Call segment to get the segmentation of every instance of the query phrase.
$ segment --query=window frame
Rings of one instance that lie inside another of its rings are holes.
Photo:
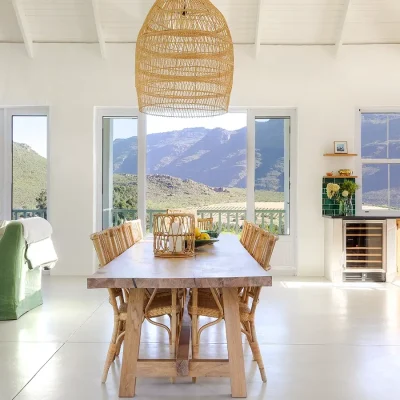
[[[282,264],[284,274],[297,275],[297,222],[298,216],[297,210],[298,194],[297,189],[298,169],[297,165],[298,155],[298,124],[297,119],[298,111],[296,107],[253,107],[235,106],[229,108],[228,113],[247,113],[247,121],[246,159],[247,167],[246,196],[247,205],[246,210],[247,220],[254,220],[255,214],[255,122],[255,118],[282,117],[290,117],[289,155],[290,181],[289,185],[290,195],[290,231],[288,235],[280,235],[278,248],[281,248],[281,253],[289,252],[287,264]],[[94,107],[94,142],[94,171],[95,193],[94,197],[95,207],[95,217],[96,231],[102,230],[102,140],[103,136],[102,129],[102,117],[138,117],[138,215],[144,226],[146,219],[146,173],[147,169],[146,156],[147,149],[146,136],[147,129],[146,122],[146,115],[139,112],[137,107]],[[95,252],[92,260],[96,266]]]
[[[103,176],[103,168],[102,161],[103,151],[103,118],[107,117],[110,118],[116,117],[137,118],[138,124],[137,128],[138,146],[138,195],[137,204],[138,218],[142,220],[143,229],[145,229],[146,217],[146,116],[138,111],[138,107],[95,107],[95,138],[94,171],[96,188],[95,197],[95,216],[96,231],[101,231],[103,222],[103,198],[102,194]]]
[[[47,193],[48,202],[47,209],[47,219],[51,220],[51,203],[49,200],[51,196],[50,177],[51,172],[50,139],[50,114],[48,106],[32,106],[20,107],[16,106],[14,107],[4,107],[0,108],[0,133],[3,133],[3,141],[0,140],[0,155],[3,155],[3,173],[0,182],[3,188],[2,197],[2,206],[0,209],[0,219],[11,220],[12,216],[13,176],[13,149],[12,145],[13,137],[13,117],[30,116],[47,116]]]
[[[296,188],[297,176],[297,168],[291,168],[297,164],[297,110],[294,108],[248,108],[248,128],[247,132],[248,136],[247,141],[248,145],[247,152],[247,164],[248,168],[247,179],[247,218],[253,222],[255,218],[255,149],[255,123],[257,119],[267,118],[271,117],[276,118],[289,118],[290,122],[290,126],[288,142],[289,148],[285,148],[285,156],[289,157],[288,164],[285,163],[285,173],[289,173],[288,189],[289,191],[289,199],[285,196],[285,200],[289,205],[289,234],[279,235],[281,238],[294,236],[294,232],[296,232],[296,220],[297,216],[296,212],[297,198]]]
[[[383,165],[400,164],[400,158],[392,159],[391,158],[367,159],[362,159],[362,134],[361,130],[362,126],[362,114],[381,114],[396,113],[400,114],[400,107],[365,107],[356,109],[356,143],[357,157],[356,170],[357,182],[360,186],[360,190],[357,191],[355,196],[356,204],[356,215],[369,216],[399,216],[399,210],[364,210],[362,202],[362,168],[364,164],[378,164]]]

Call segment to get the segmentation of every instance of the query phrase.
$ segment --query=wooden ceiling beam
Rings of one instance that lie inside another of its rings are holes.
[[[30,58],[33,58],[34,54],[33,49],[33,41],[30,33],[28,27],[28,23],[22,6],[20,0],[12,0],[13,7],[21,33],[27,53]]]
[[[347,17],[350,6],[351,0],[345,0],[342,14],[339,23],[335,44],[336,54],[339,51],[343,43],[343,35]]]
[[[258,58],[260,50],[261,42],[261,30],[262,20],[261,15],[263,3],[263,0],[258,0],[257,11],[257,16],[255,28],[255,57]]]
[[[102,58],[106,59],[106,44],[104,38],[103,30],[101,24],[100,17],[98,0],[91,0],[91,2],[93,13],[97,36],[98,41]]]

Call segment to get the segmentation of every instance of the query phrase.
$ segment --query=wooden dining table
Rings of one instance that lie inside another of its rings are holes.
[[[135,397],[136,377],[175,377],[179,376],[198,377],[230,377],[232,397],[247,397],[244,361],[240,321],[238,288],[253,286],[272,286],[272,278],[243,247],[237,236],[230,234],[221,234],[217,243],[198,248],[194,257],[186,258],[165,258],[155,257],[153,253],[153,238],[147,238],[137,243],[87,279],[88,289],[103,288],[124,288],[129,289],[125,338],[121,371],[119,397]],[[142,323],[144,313],[145,289],[167,289],[189,288],[219,288],[222,293],[228,352],[228,359],[190,359],[190,319],[185,308],[176,359],[138,359]]]

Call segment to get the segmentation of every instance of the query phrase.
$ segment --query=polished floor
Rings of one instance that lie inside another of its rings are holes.
[[[257,313],[258,335],[267,372],[268,384],[262,383],[256,364],[252,360],[249,346],[244,345],[249,399],[290,400],[400,400],[400,286],[389,284],[352,283],[334,287],[327,281],[320,279],[274,278],[273,288],[264,288]],[[112,313],[105,290],[87,290],[85,279],[44,276],[44,305],[28,313],[17,321],[0,322],[0,400],[118,400],[119,362],[112,366],[106,385],[99,382],[111,332]],[[193,385],[189,379],[178,379],[175,384],[162,379],[137,379],[137,399],[230,399],[229,378],[201,378]],[[168,357],[167,335],[162,330],[145,323],[142,334],[141,357]],[[227,356],[223,323],[205,332],[202,337],[201,356],[211,358]]]

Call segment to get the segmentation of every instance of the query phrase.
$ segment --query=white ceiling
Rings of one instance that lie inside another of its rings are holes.
[[[308,44],[348,44],[400,43],[400,0],[344,0],[214,0],[213,2],[226,17],[235,43],[247,43],[299,45]],[[0,42],[27,42],[73,42],[84,43],[101,42],[128,43],[135,42],[139,30],[154,0],[0,0]],[[22,16],[18,20],[16,8]]]

